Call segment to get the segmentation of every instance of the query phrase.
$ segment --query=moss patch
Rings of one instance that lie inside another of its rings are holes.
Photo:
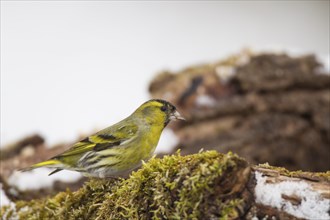
[[[267,163],[263,164],[259,164],[258,166],[254,166],[258,169],[259,168],[261,168],[273,170],[278,172],[282,175],[286,176],[291,177],[303,178],[316,181],[325,181],[329,182],[330,180],[330,171],[324,172],[307,172],[299,170],[297,171],[290,171],[283,167],[279,167],[271,166]]]
[[[246,161],[231,153],[221,154],[213,150],[192,155],[186,156],[175,155],[167,156],[161,159],[154,158],[144,165],[137,171],[132,173],[128,179],[105,180],[97,179],[92,179],[76,192],[62,192],[51,198],[26,202],[21,201],[16,203],[16,207],[3,207],[0,214],[5,220],[17,216],[21,219],[144,219],[188,219],[239,218],[245,203],[242,193],[250,176],[250,169]]]

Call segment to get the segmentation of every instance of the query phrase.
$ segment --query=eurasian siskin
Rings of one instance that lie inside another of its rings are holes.
[[[166,101],[158,99],[153,99],[144,103],[134,112],[129,116],[123,120],[88,137],[74,144],[71,148],[60,154],[48,160],[35,164],[28,168],[21,170],[25,171],[41,167],[56,168],[49,175],[53,174],[64,169],[81,172],[84,176],[103,178],[117,176],[128,172],[140,166],[142,160],[148,160],[152,155],[158,143],[162,131],[171,120],[184,119],[172,104]]]

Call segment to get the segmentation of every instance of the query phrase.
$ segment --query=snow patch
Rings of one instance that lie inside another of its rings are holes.
[[[259,203],[280,209],[286,212],[299,218],[314,219],[330,219],[329,211],[330,203],[330,199],[325,199],[320,196],[320,194],[312,190],[312,187],[308,184],[304,182],[285,181],[278,183],[266,183],[266,176],[265,178],[261,172],[255,172],[255,175],[257,182],[255,189],[256,202]],[[282,195],[286,195],[290,196],[293,195],[297,196],[302,199],[300,205],[294,205],[288,201],[282,198]]]
[[[13,220],[18,220],[19,218],[16,211],[16,204],[10,201],[2,189],[2,184],[0,184],[1,190],[0,194],[1,193],[0,207],[5,206],[10,206],[6,208],[6,211],[2,212],[1,215],[1,219],[9,219],[8,216],[10,213],[10,219]],[[7,202],[9,203],[6,203]]]
[[[212,107],[216,105],[216,100],[213,98],[207,95],[199,95],[198,97],[197,95],[196,101],[196,105],[202,107]]]
[[[155,153],[172,153],[174,149],[174,147],[176,147],[179,142],[177,137],[172,130],[168,129],[164,129],[161,136],[157,147]]]
[[[21,172],[17,171],[15,172],[9,177],[8,182],[11,185],[15,186],[20,190],[24,191],[27,190],[36,190],[42,188],[52,187],[55,181],[70,182],[75,182],[81,178],[82,176],[81,174],[77,172],[64,170],[56,174],[49,176],[47,175],[52,171],[49,169],[45,168],[42,168],[34,170],[27,172]]]
[[[0,184],[0,207],[3,206],[10,205],[12,203],[10,199],[9,199],[5,193],[6,192],[2,189],[3,187],[1,183]]]
[[[317,56],[318,61],[323,65],[318,71],[319,72],[325,74],[330,75],[330,54],[326,54],[328,55],[320,56],[322,55]]]
[[[235,75],[236,71],[236,67],[230,66],[225,66],[221,65],[223,66],[219,66],[215,68],[215,70],[220,79],[222,83],[226,83]]]

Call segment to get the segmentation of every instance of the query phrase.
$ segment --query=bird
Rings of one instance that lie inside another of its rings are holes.
[[[26,168],[19,170],[23,172],[42,167],[55,168],[49,175],[52,175],[63,170],[68,170],[80,172],[84,176],[88,177],[105,178],[125,175],[131,171],[141,166],[142,161],[146,161],[152,157],[164,128],[167,126],[170,121],[177,120],[185,120],[177,110],[175,106],[169,102],[161,99],[152,99],[142,104],[131,115],[115,124],[85,138],[74,144],[67,150],[45,161],[40,162]]]

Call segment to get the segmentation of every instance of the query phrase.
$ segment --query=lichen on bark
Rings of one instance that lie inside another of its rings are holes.
[[[251,170],[247,162],[233,153],[221,154],[214,151],[206,151],[194,155],[182,156],[178,153],[161,159],[153,158],[140,169],[132,173],[128,179],[91,179],[80,189],[74,192],[68,190],[50,198],[37,200],[16,202],[14,206],[3,207],[1,211],[2,218],[7,219],[15,217],[22,219],[182,219],[216,219],[232,219],[241,217],[249,207],[247,200],[251,199],[252,195],[246,193],[246,185],[250,178]]]

